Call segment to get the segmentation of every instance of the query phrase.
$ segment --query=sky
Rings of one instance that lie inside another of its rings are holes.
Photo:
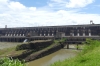
[[[9,27],[27,27],[44,26],[50,26],[67,25],[75,25],[86,24],[90,24],[90,20],[94,20],[92,21],[96,24],[100,24],[100,0],[0,0],[0,28],[4,28],[6,24],[8,28]]]

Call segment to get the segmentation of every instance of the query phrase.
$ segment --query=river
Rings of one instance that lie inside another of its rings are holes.
[[[53,63],[60,60],[61,61],[65,59],[67,59],[75,56],[79,50],[73,49],[62,49],[60,50],[55,52],[51,54],[36,60],[32,61],[28,63],[27,62],[28,66],[50,66],[50,64],[54,64]]]

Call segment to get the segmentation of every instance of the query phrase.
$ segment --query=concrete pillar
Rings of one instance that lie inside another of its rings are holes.
[[[19,34],[15,35],[18,36],[18,35]]]
[[[54,35],[52,32],[52,37]]]
[[[48,35],[49,37],[49,32]]]
[[[16,34],[12,35],[15,36],[15,35]]]
[[[77,36],[80,36],[79,31],[78,29],[77,32]]]
[[[78,32],[77,35],[78,36],[80,36]]]
[[[24,34],[23,35],[24,37]]]
[[[21,34],[20,35],[21,37]]]
[[[90,29],[88,30],[89,36],[91,36],[91,30]]]
[[[74,36],[74,33],[72,33],[72,36]]]
[[[41,36],[42,36],[41,32],[40,35]]]
[[[83,33],[83,36],[85,36],[85,33]]]
[[[54,31],[52,31],[52,36],[54,36]]]
[[[12,36],[12,35],[13,34],[9,35]]]
[[[91,36],[91,33],[89,31],[89,36]]]
[[[70,33],[70,36],[74,36],[74,33]]]
[[[45,37],[45,34],[44,35]]]
[[[4,35],[7,36],[7,34]]]
[[[67,42],[67,49],[69,49],[69,44]]]
[[[7,28],[7,25],[5,25],[5,28]]]
[[[10,36],[9,33],[8,36]]]

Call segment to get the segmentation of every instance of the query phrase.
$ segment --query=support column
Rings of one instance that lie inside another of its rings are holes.
[[[70,36],[74,36],[74,33],[70,33]]]
[[[4,35],[7,36],[7,34]]]
[[[74,35],[74,33],[70,33],[72,34],[73,37]]]
[[[83,36],[85,36],[85,33],[83,33]]]
[[[78,29],[77,32],[77,36],[80,36],[79,31]]]
[[[9,35],[12,36],[12,35],[13,34]]]
[[[40,35],[41,36],[42,36],[41,32]]]
[[[89,32],[89,36],[91,36],[91,32]]]
[[[48,35],[49,37],[49,32]]]
[[[21,34],[20,35],[21,37]]]
[[[90,29],[88,30],[89,36],[91,36],[91,30]]]
[[[19,34],[15,35],[18,36],[18,35]]]
[[[52,36],[54,36],[54,31],[52,31]]]
[[[23,35],[24,37],[24,34]]]
[[[67,49],[69,49],[69,44],[67,42]]]
[[[85,27],[82,32],[83,32],[83,36],[85,36]]]
[[[42,36],[42,31],[40,31],[40,36]]]
[[[46,36],[46,31],[44,31],[44,36]]]
[[[77,36],[80,36],[79,32],[78,34],[77,32]]]
[[[9,37],[9,34],[8,35]]]
[[[70,32],[70,36],[74,36],[74,30],[71,30]]]
[[[12,35],[15,36],[15,35],[16,34]]]
[[[44,37],[46,35],[44,32]]]

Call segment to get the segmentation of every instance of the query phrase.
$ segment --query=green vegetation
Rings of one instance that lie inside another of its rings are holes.
[[[0,66],[26,66],[24,62],[22,62],[17,59],[15,60],[8,58],[4,57],[6,58],[1,58],[0,61]]]
[[[16,51],[23,50],[25,48],[20,45],[17,45],[16,47]]]
[[[65,61],[60,61],[56,62],[53,64],[50,65],[53,66],[100,66],[100,41],[96,40],[87,39],[85,43],[83,44],[85,45],[83,49],[79,54],[79,55],[76,56],[76,57],[64,60]]]
[[[54,40],[54,44],[64,43],[66,40],[66,38],[61,38],[63,39]]]
[[[53,44],[59,44],[60,40],[54,40]]]
[[[68,39],[64,38],[63,38],[59,41],[64,42]]]

